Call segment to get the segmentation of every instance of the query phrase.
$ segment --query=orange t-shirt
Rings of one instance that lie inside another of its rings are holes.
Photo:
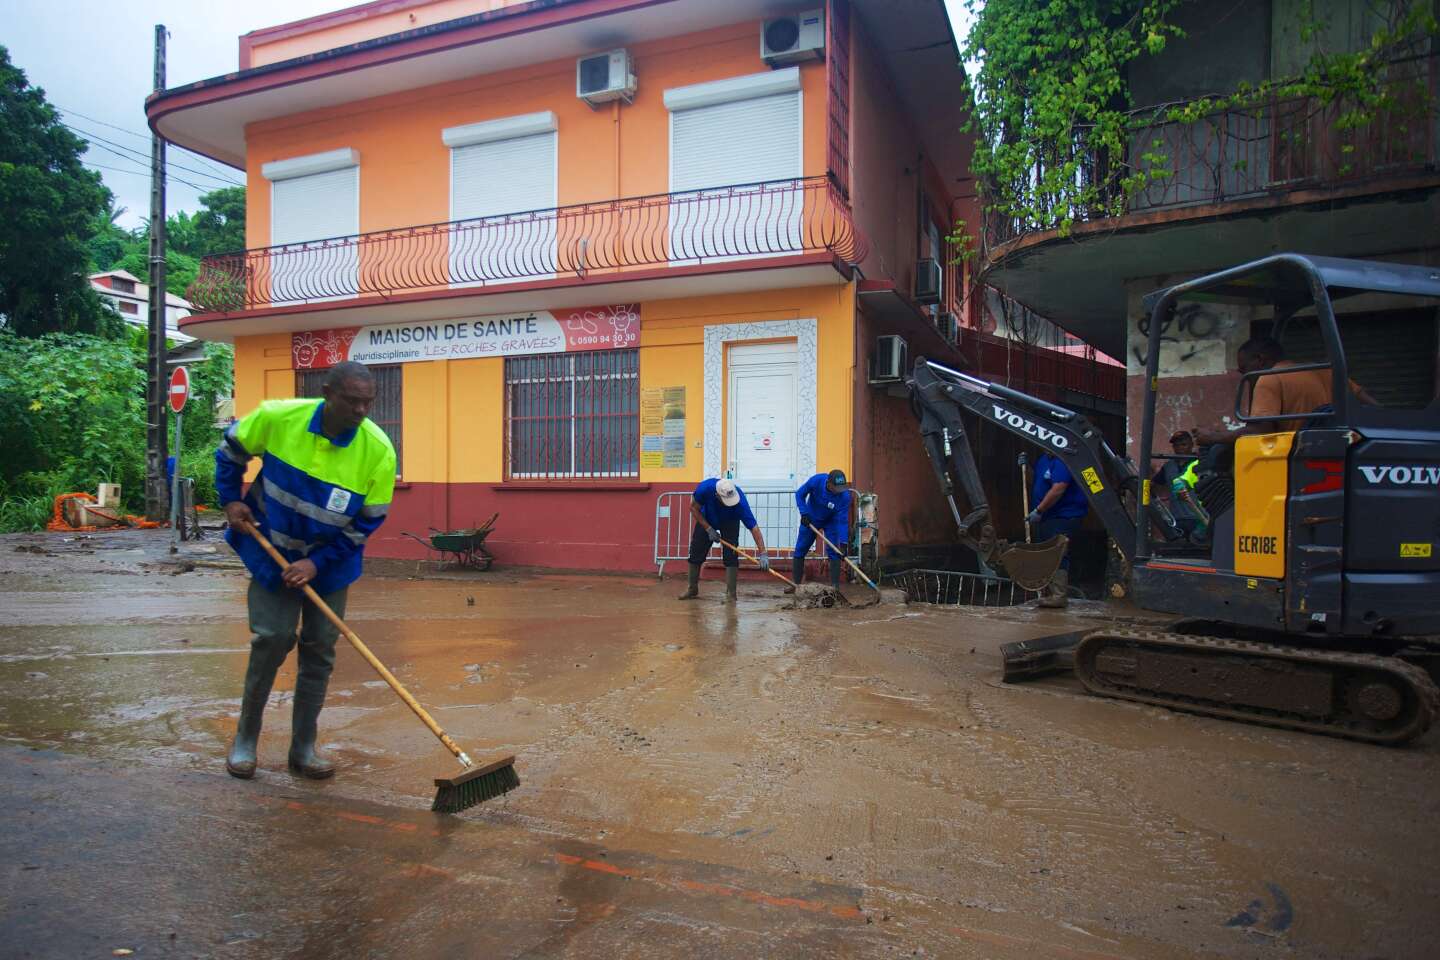
[[[1251,400],[1249,415],[1253,417],[1311,413],[1319,407],[1333,402],[1331,370],[1319,369],[1263,376],[1256,380]],[[1276,422],[1274,430],[1299,430],[1307,423],[1303,419]],[[1275,364],[1276,369],[1296,365],[1289,361],[1280,361]],[[1351,381],[1351,390],[1355,391],[1358,387]]]

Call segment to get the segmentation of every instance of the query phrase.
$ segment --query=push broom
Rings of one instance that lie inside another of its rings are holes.
[[[454,777],[433,779],[437,789],[431,811],[446,813],[457,813],[515,789],[520,783],[512,755],[477,764],[439,725],[349,627],[321,598],[307,583],[302,588],[305,595],[348,640],[357,651],[455,757],[464,770]],[[283,570],[290,564],[253,524],[246,522],[241,525]]]

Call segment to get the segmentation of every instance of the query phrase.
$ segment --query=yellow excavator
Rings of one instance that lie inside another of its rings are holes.
[[[1144,300],[1149,321],[1138,467],[1112,450],[1092,423],[1076,411],[920,358],[906,380],[927,452],[965,544],[1026,588],[1037,589],[1055,572],[1066,545],[1063,537],[1032,546],[998,538],[965,430],[967,416],[995,425],[1065,460],[1124,560],[1134,601],[1143,609],[1175,617],[1152,629],[1108,628],[1006,646],[1006,679],[1055,668],[1072,669],[1089,692],[1201,714],[1386,744],[1402,744],[1426,732],[1440,706],[1440,409],[1435,387],[1440,298],[1440,268],[1281,254],[1155,291]],[[1179,312],[1198,308],[1244,317],[1281,343],[1304,342],[1315,360],[1245,373],[1237,386],[1233,422],[1247,427],[1209,456],[1194,491],[1208,515],[1203,538],[1176,518],[1148,479],[1169,456],[1153,449],[1157,402],[1166,383],[1159,370],[1167,332]],[[1333,402],[1313,411],[1251,418],[1247,399],[1259,378],[1319,370],[1331,379]],[[1419,386],[1380,401],[1351,392],[1350,378],[1361,354],[1380,371],[1399,367],[1373,355],[1388,349],[1420,370]],[[1376,339],[1373,326],[1403,316],[1411,335]]]

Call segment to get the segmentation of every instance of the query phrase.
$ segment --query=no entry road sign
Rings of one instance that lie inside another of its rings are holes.
[[[182,412],[190,393],[190,380],[187,367],[178,365],[171,375],[169,387],[169,400],[172,411],[177,414]]]

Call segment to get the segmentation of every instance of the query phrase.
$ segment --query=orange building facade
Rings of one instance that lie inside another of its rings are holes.
[[[404,534],[469,527],[499,513],[488,545],[502,563],[642,571],[683,549],[685,494],[706,476],[733,475],[750,496],[773,553],[788,553],[797,526],[792,491],[813,473],[841,467],[876,501],[876,525],[864,535],[888,546],[948,541],[952,527],[897,383],[896,336],[910,351],[959,364],[968,315],[967,278],[944,239],[957,219],[978,222],[968,178],[958,59],[942,0],[833,0],[808,6],[750,0],[577,0],[509,4],[479,0],[384,0],[242,37],[239,72],[155,94],[146,105],[152,127],[170,140],[246,171],[248,250],[207,259],[190,294],[198,312],[181,323],[185,334],[234,343],[237,416],[269,398],[314,394],[326,367],[345,358],[372,364],[380,383],[374,418],[396,441],[400,469],[392,516],[370,547],[373,557],[421,557],[424,547]]]

